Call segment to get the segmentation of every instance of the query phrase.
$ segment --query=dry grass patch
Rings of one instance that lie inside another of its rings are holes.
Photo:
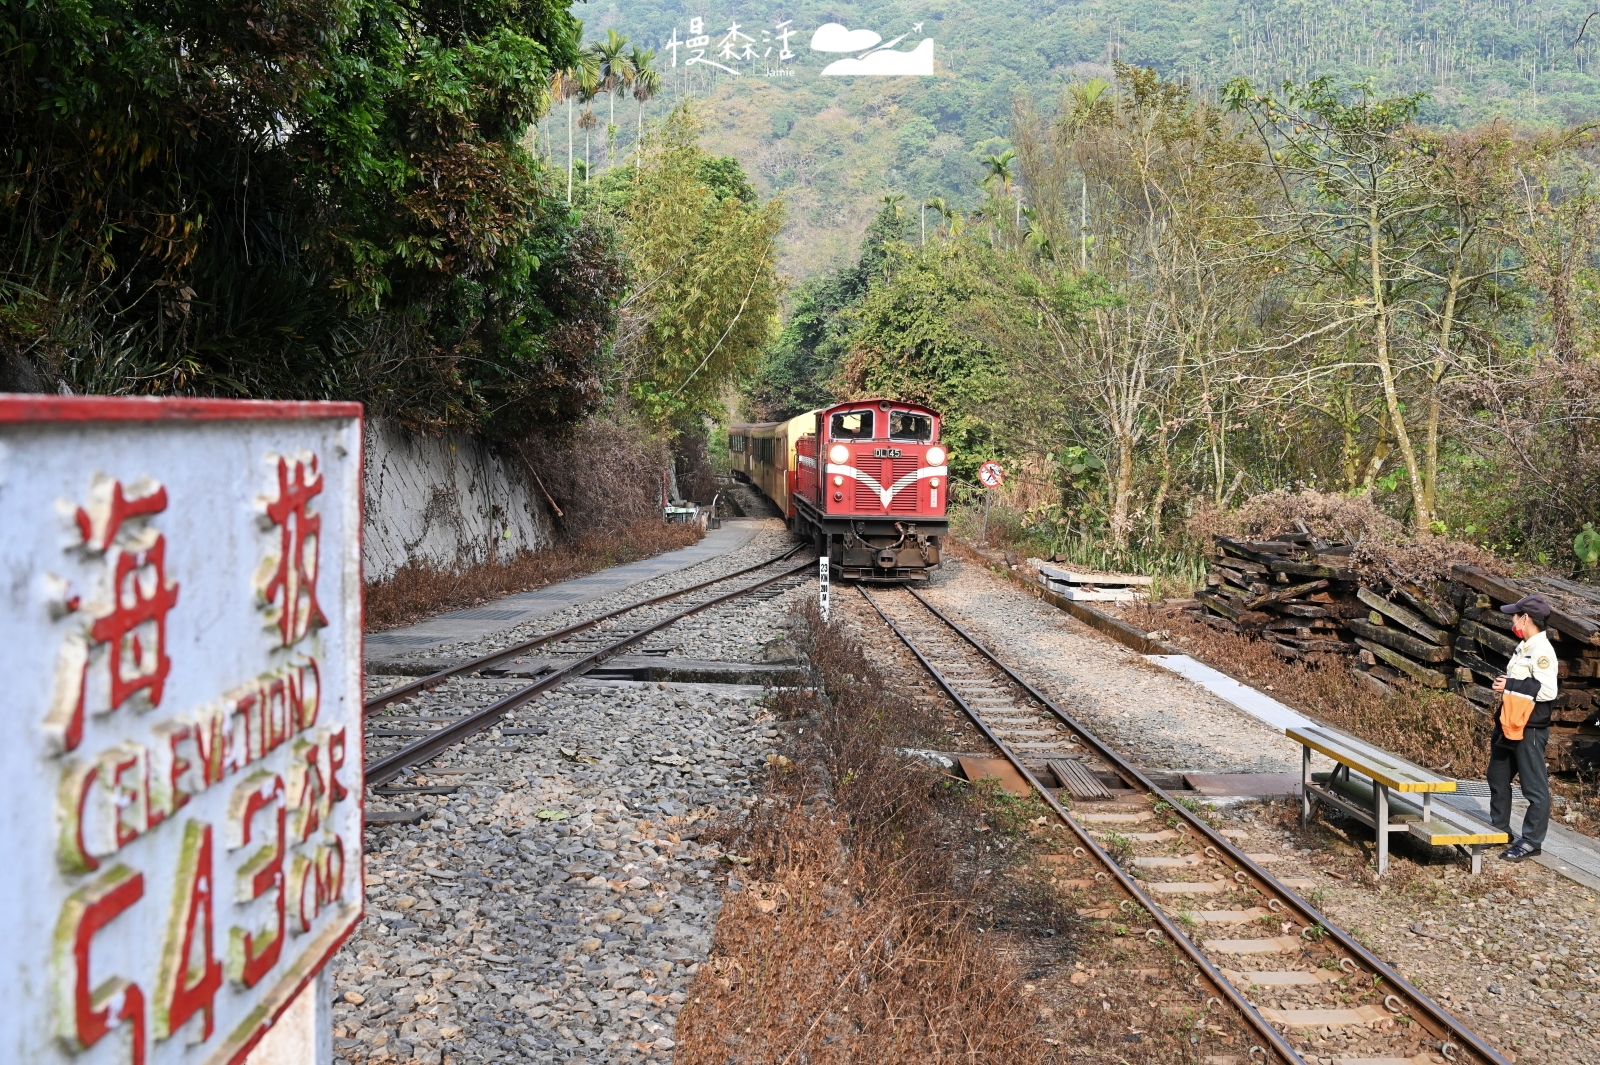
[[[975,838],[1007,831],[1007,814],[964,786],[894,752],[922,741],[926,722],[908,700],[895,693],[840,628],[822,628],[812,611],[806,648],[823,682],[818,693],[785,693],[777,699],[780,715],[796,723],[798,735],[785,761],[776,764],[762,798],[744,821],[724,828],[724,844],[741,858],[745,890],[729,895],[717,926],[711,961],[701,972],[679,1021],[677,1060],[688,1065],[782,1065],[849,1061],[990,1062],[1017,1065],[1047,1061],[1053,1052],[1035,1028],[1037,1010],[1021,992],[1022,974],[1016,962],[988,950],[980,930],[998,900],[986,897],[971,862]],[[1020,857],[1023,836],[1010,833]]]
[[[703,534],[697,524],[669,524],[657,521],[636,523],[621,534],[596,533],[534,553],[523,553],[510,560],[476,564],[459,570],[414,563],[400,569],[391,578],[366,584],[364,608],[365,631],[374,632],[406,625],[443,612],[474,606],[498,597],[535,588],[645,558],[697,542]]]

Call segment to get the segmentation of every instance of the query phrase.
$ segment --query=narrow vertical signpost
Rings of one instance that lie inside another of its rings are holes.
[[[826,625],[829,621],[830,613],[830,559],[828,554],[825,550],[819,558],[819,607],[822,620]]]
[[[6,742],[0,745],[0,790],[7,812],[6,861],[0,864],[1,933],[0,1060],[43,1064],[233,1065],[271,1033],[261,1052],[315,1063],[317,1004],[306,989],[361,916],[361,422],[359,405],[0,395],[0,566],[10,589],[0,608],[7,689]]]
[[[978,474],[979,480],[985,489],[985,502],[983,528],[980,540],[987,545],[987,527],[989,518],[990,498],[993,489],[1001,485],[1004,480],[1004,472],[997,462],[987,461],[980,466]]]

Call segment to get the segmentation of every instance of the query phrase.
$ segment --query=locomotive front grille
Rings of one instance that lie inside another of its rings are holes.
[[[899,482],[902,477],[914,476],[920,465],[920,458],[914,455],[891,459],[892,467],[883,483],[886,490]],[[919,483],[913,480],[896,494],[891,500],[889,508],[891,512],[916,512],[919,508]]]
[[[871,447],[857,447],[854,456],[854,468],[864,476],[854,481],[853,506],[856,513],[916,514],[922,509],[921,482],[915,480],[915,474],[921,468],[922,456],[915,454],[887,457],[875,456]],[[879,493],[879,485],[883,491],[890,491],[903,478],[911,479],[889,500],[887,507]],[[866,477],[876,481],[876,486],[869,482]]]
[[[859,479],[855,481],[854,504],[856,512],[881,512],[884,508],[877,491],[864,480]],[[881,472],[888,464],[884,460],[874,456],[872,446],[856,448],[854,467],[862,473],[881,481]]]

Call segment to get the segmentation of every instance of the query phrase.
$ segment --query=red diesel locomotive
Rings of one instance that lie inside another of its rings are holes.
[[[736,424],[729,429],[729,458],[734,473],[758,485],[783,510],[792,530],[829,554],[835,576],[869,581],[899,582],[925,580],[940,560],[940,544],[947,531],[948,468],[946,451],[939,442],[940,418],[935,412],[918,404],[882,399],[851,401],[808,413],[782,423]]]

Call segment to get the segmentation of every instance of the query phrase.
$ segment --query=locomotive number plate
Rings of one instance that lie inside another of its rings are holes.
[[[889,447],[875,448],[873,453],[875,458],[898,458],[902,457],[902,449]]]

